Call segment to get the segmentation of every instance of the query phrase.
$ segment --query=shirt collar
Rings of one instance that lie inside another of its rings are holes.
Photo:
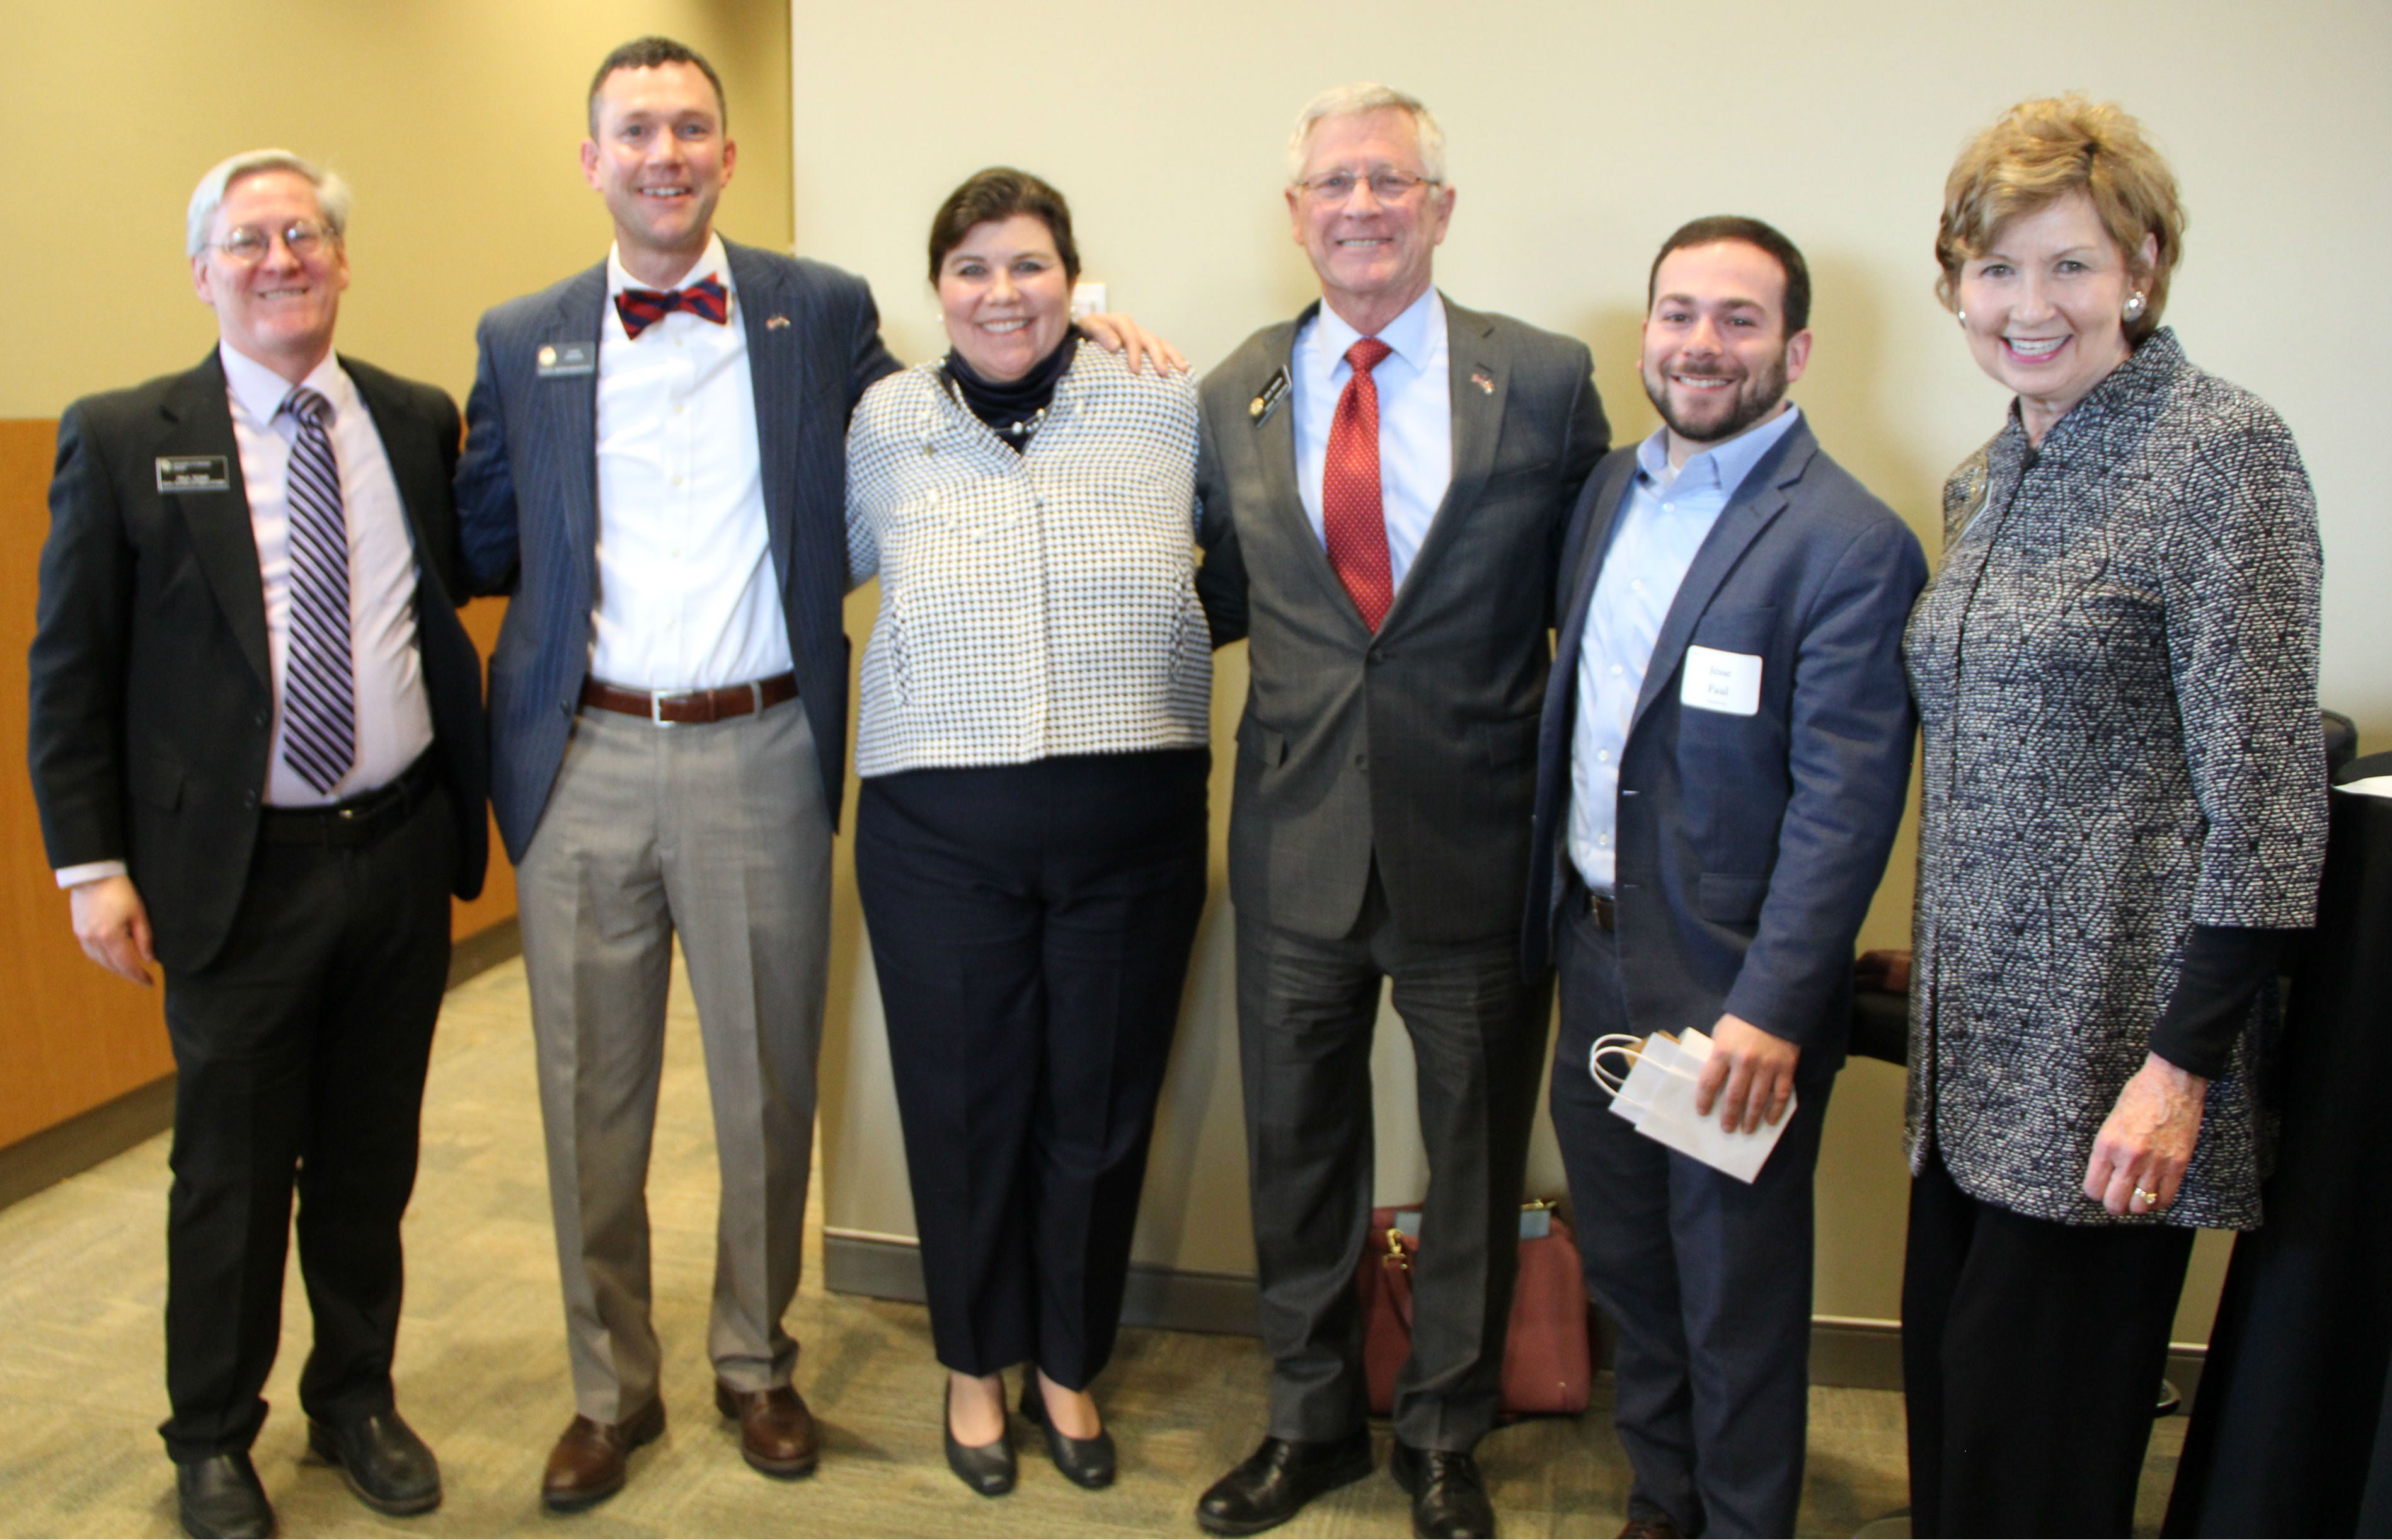
[[[231,399],[245,415],[260,426],[270,424],[294,387],[278,372],[220,342],[219,354]],[[332,405],[336,418],[353,408],[356,399],[350,382],[339,367],[336,354],[330,353],[300,383],[322,395]]]
[[[1715,489],[1723,496],[1732,497],[1760,459],[1789,432],[1800,417],[1800,408],[1788,402],[1774,418],[1714,447],[1696,453],[1672,473],[1668,462],[1668,429],[1660,428],[1640,445],[1636,454],[1641,473],[1658,488],[1682,487],[1688,491]]]
[[[671,282],[661,286],[665,290],[681,289],[700,277],[713,276],[722,283],[727,294],[734,291],[725,247],[718,231],[709,235],[708,243],[699,258]],[[618,244],[610,247],[607,267],[608,284],[607,294],[611,298],[628,288],[650,288],[633,277],[623,265]]]
[[[1443,330],[1445,319],[1440,296],[1433,285],[1376,335],[1399,357],[1415,371],[1425,370],[1434,343]],[[1362,335],[1324,302],[1318,312],[1319,340],[1334,366]]]

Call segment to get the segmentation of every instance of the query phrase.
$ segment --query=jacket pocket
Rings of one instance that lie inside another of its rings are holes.
[[[1768,887],[1767,876],[1747,876],[1705,873],[1698,878],[1697,907],[1701,919],[1716,923],[1748,926],[1756,924]]]
[[[1248,718],[1242,720],[1236,735],[1241,756],[1254,759],[1264,770],[1277,769],[1286,761],[1288,745],[1286,736]]]
[[[131,789],[136,796],[159,811],[173,812],[180,804],[184,777],[180,767],[166,759],[153,755],[136,760],[130,773]]]

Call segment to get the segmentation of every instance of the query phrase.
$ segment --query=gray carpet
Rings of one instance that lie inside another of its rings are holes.
[[[510,963],[450,993],[426,1099],[422,1171],[408,1226],[410,1276],[397,1371],[401,1409],[441,1456],[448,1500],[421,1520],[387,1521],[356,1504],[332,1470],[305,1465],[294,1380],[307,1344],[307,1316],[294,1271],[287,1289],[283,1352],[266,1393],[275,1409],[254,1453],[288,1535],[1194,1534],[1193,1499],[1260,1436],[1266,1365],[1253,1339],[1130,1330],[1098,1392],[1121,1447],[1122,1481],[1105,1494],[1082,1493],[1029,1451],[1034,1435],[1016,1422],[1025,1455],[1020,1489],[1002,1500],[973,1497],[943,1468],[939,1429],[941,1380],[921,1308],[826,1294],[812,1275],[820,1214],[810,1215],[809,1275],[790,1324],[804,1346],[798,1382],[825,1427],[820,1473],[786,1485],[758,1477],[738,1459],[734,1434],[714,1416],[703,1344],[714,1209],[713,1152],[694,1018],[678,981],[650,1196],[670,1431],[633,1458],[628,1489],[590,1514],[564,1520],[542,1513],[536,1494],[545,1450],[571,1415],[522,972]],[[162,1135],[0,1214],[0,1411],[12,1435],[0,1449],[0,1530],[12,1534],[176,1534],[170,1469],[153,1429],[166,1413],[161,1378],[166,1139]],[[1628,1471],[1609,1428],[1607,1379],[1584,1418],[1529,1421],[1496,1431],[1479,1450],[1507,1535],[1611,1534],[1622,1521]],[[1815,1390],[1802,1533],[1850,1535],[1905,1502],[1900,1398],[1878,1391]],[[1408,1534],[1407,1501],[1383,1473],[1317,1504],[1280,1533],[1291,1535]],[[2145,1473],[2142,1532],[2156,1528],[2183,1424],[2162,1421]]]

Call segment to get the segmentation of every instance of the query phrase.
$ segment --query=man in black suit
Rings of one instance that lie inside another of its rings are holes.
[[[402,1288],[400,1223],[415,1178],[422,1086],[449,959],[449,897],[479,892],[488,851],[479,660],[455,613],[460,555],[449,486],[460,439],[457,409],[442,392],[332,355],[350,195],[339,180],[283,150],[233,156],[203,176],[188,208],[188,243],[196,294],[217,314],[220,343],[191,371],[75,403],[61,420],[31,668],[30,760],[46,849],[87,955],[145,987],[159,965],[178,1077],[169,1206],[166,1445],[176,1465],[180,1521],[192,1535],[272,1534],[274,1515],[247,1455],[267,1411],[260,1393],[276,1352],[294,1184],[300,1257],[317,1336],[299,1386],[313,1456],[337,1465],[358,1497],[384,1513],[422,1513],[441,1500],[437,1462],[395,1410],[391,1371]]]

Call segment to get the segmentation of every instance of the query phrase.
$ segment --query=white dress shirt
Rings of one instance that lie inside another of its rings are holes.
[[[1691,564],[1726,505],[1755,464],[1799,421],[1799,409],[1789,404],[1774,417],[1672,470],[1667,459],[1667,428],[1658,430],[1637,448],[1638,467],[1616,520],[1590,607],[1577,664],[1577,707],[1572,744],[1568,855],[1589,890],[1606,895],[1614,893],[1619,764],[1658,635]]]
[[[281,375],[228,346],[219,346],[263,589],[273,699],[273,718],[265,803],[291,809],[328,805],[382,787],[399,776],[432,743],[433,731],[416,632],[417,570],[412,537],[387,457],[366,405],[333,356],[328,356],[303,382],[324,396],[333,410],[328,432],[339,471],[348,545],[356,757],[348,773],[326,792],[315,791],[284,761],[282,702],[290,614],[288,466],[299,424],[280,408],[293,388]],[[61,887],[127,871],[121,861],[60,869],[55,877]]]
[[[1391,588],[1398,590],[1449,486],[1453,461],[1447,315],[1439,293],[1432,287],[1376,335],[1394,351],[1372,371],[1379,397],[1379,437],[1382,502],[1389,553]],[[1291,381],[1299,494],[1314,534],[1325,540],[1321,492],[1329,436],[1340,394],[1353,372],[1344,355],[1361,335],[1324,303],[1299,332],[1293,348]]]
[[[744,683],[786,673],[794,666],[769,542],[750,360],[724,247],[717,235],[698,261],[668,289],[713,275],[730,291],[727,324],[717,324],[682,311],[670,312],[633,339],[626,334],[613,296],[639,284],[610,252],[608,292],[600,339],[596,406],[597,575],[592,676],[634,689],[681,691]]]

